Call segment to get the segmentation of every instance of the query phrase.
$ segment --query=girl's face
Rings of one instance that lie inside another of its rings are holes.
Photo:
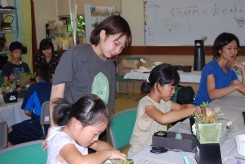
[[[19,49],[15,49],[17,50],[13,50],[11,53],[12,59],[17,61],[21,59],[22,53],[23,52]]]
[[[43,53],[45,57],[51,57],[52,55],[52,51],[51,46],[50,48],[42,50],[42,54]]]
[[[158,85],[158,91],[160,92],[161,98],[162,99],[166,101],[170,100],[175,92],[175,87],[170,84],[166,84],[162,86]]]
[[[222,48],[219,52],[221,54],[220,57],[221,57],[228,61],[229,62],[231,62],[235,60],[239,49],[237,45],[237,42],[234,40],[227,45]]]
[[[76,136],[76,140],[80,146],[81,145],[83,147],[88,147],[94,143],[94,142],[98,141],[99,135],[106,129],[108,122],[104,122],[102,123],[101,123],[97,125],[85,126],[85,127],[81,125],[79,130]]]
[[[106,36],[106,33],[103,29],[100,33],[100,37],[101,39],[99,44],[101,51],[102,55],[103,53],[106,58],[111,58],[120,54],[125,47],[126,39],[126,35],[124,35],[120,37],[121,34],[110,35]]]

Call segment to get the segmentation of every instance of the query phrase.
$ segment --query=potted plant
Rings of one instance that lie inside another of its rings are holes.
[[[12,82],[4,82],[2,87],[2,91],[4,102],[7,103],[13,102],[17,102],[18,96],[18,94],[16,90],[16,82],[14,81]]]
[[[195,123],[192,128],[193,133],[196,134],[198,141],[202,144],[219,143],[220,141],[221,129],[222,125],[223,124],[218,122],[218,115],[220,111],[220,107],[210,108],[209,103],[205,102],[203,102],[200,107],[201,107],[201,110],[197,110],[195,113],[194,120],[195,118]]]

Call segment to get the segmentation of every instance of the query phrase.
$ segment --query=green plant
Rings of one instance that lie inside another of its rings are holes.
[[[12,81],[14,82],[4,82],[2,86],[2,92],[5,93],[14,92],[12,91],[16,90],[16,81]]]
[[[85,20],[84,16],[78,16],[76,20],[77,24],[76,28],[77,34],[78,36],[82,35],[85,31]],[[69,23],[68,27],[68,31],[69,35],[71,35],[73,31],[72,28],[71,23]]]
[[[218,118],[218,116],[217,116],[220,111],[220,107],[218,107],[210,108],[210,106],[208,102],[203,102],[200,106],[201,110],[196,110],[194,118],[195,118],[195,122],[198,123],[213,123],[217,122]]]
[[[10,82],[4,82],[2,86],[2,92],[7,93],[12,92],[16,90],[18,91],[22,89],[26,89],[26,85],[27,86],[32,83],[35,82],[36,74],[37,73],[21,73],[16,76],[14,81]]]
[[[201,40],[205,41],[204,42],[209,38],[205,35],[201,37]]]

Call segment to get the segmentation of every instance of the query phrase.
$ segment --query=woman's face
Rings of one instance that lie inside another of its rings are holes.
[[[231,62],[235,60],[237,56],[238,51],[239,49],[236,41],[234,40],[227,45],[222,48],[219,52],[221,54],[220,57],[221,57],[228,61],[229,62]]]
[[[98,141],[99,135],[106,129],[108,122],[105,122],[101,123],[97,125],[85,126],[85,127],[81,125],[81,127],[78,132],[76,136],[76,140],[80,146],[81,145],[83,147],[88,147],[94,143],[94,142]]]
[[[170,100],[175,92],[175,86],[173,86],[170,84],[166,84],[162,86],[158,85],[159,86],[158,89],[161,95],[161,98],[166,101]]]
[[[104,30],[102,30],[100,34],[100,37],[101,39],[99,44],[102,54],[104,54],[105,57],[110,58],[111,58],[120,54],[125,47],[126,37],[126,35],[124,35],[120,37],[121,34],[110,35],[106,36],[106,34]]]
[[[51,46],[50,48],[42,50],[42,52],[46,58],[49,57],[53,56],[52,55],[52,51]]]

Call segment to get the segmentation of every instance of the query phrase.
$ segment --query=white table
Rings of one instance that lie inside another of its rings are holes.
[[[196,71],[188,72],[178,71],[178,72],[180,76],[180,82],[195,83],[200,83],[201,73],[201,71]],[[144,80],[145,80],[149,77],[150,73],[145,73],[137,72],[133,71],[135,72],[130,72],[125,74],[124,78],[127,79]]]
[[[180,78],[180,82],[187,83],[200,83],[201,75],[201,71],[195,71],[191,70],[193,71],[189,72],[178,71]],[[145,80],[149,77],[150,73],[145,73],[133,71],[125,74],[124,79],[128,79],[141,80]],[[241,75],[238,71],[237,73],[238,77],[241,81],[242,79]]]
[[[0,122],[5,121],[7,122],[8,126],[11,126],[17,123],[21,122],[30,118],[24,114],[24,112],[21,108],[21,107],[23,100],[22,98],[18,98],[18,102],[12,103],[5,103],[1,101],[0,108]]]
[[[232,128],[231,130],[220,145],[222,159],[223,163],[228,164],[236,164],[239,156],[234,138],[236,135],[245,133],[245,126],[241,112],[245,111],[245,97],[238,94],[233,94],[235,95],[230,95],[225,97],[221,99],[217,99],[210,104],[212,106],[221,106],[221,113],[223,113],[230,118],[233,122]],[[128,158],[135,160],[135,164],[140,164],[144,162],[148,164],[152,163],[157,164],[184,164],[184,156],[187,156],[191,164],[196,164],[196,161],[194,157],[194,153],[186,152],[178,152],[168,151],[167,153],[159,154],[154,154],[150,153],[151,146],[146,148]],[[172,131],[186,133],[190,133],[189,119],[181,123],[179,123],[169,130]],[[238,159],[243,163],[241,164],[245,164],[245,156],[244,159]]]

